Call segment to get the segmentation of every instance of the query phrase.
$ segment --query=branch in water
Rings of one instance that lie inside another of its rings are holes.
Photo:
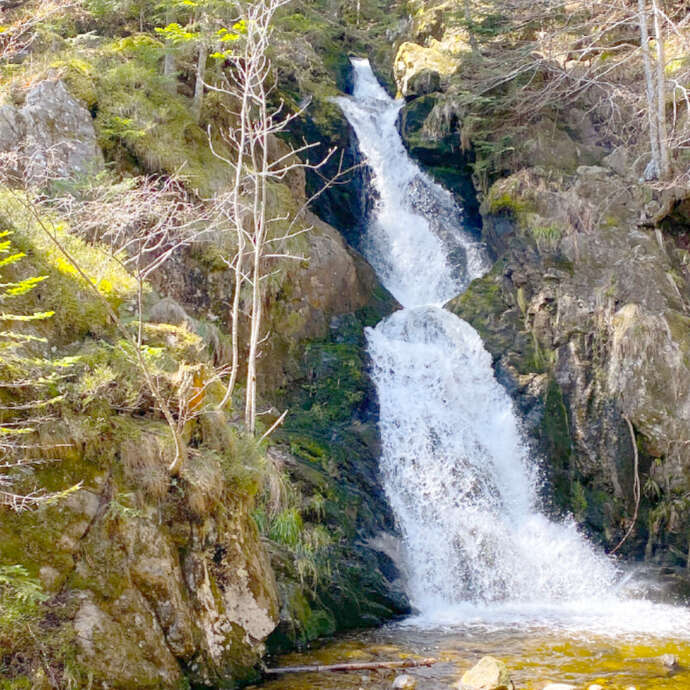
[[[325,665],[298,666],[274,668],[265,670],[265,674],[279,674],[305,672],[317,672],[338,671],[343,672],[367,670],[408,668],[424,666],[431,666],[439,661],[433,658],[425,658],[418,660],[408,659],[401,661],[377,662],[366,662],[344,663]]]

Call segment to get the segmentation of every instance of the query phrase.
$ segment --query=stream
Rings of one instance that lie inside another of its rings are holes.
[[[395,125],[402,102],[391,99],[375,78],[366,59],[353,59],[354,93],[336,100],[354,129],[370,170],[373,207],[362,249],[381,281],[404,307],[365,333],[380,405],[381,477],[401,534],[401,569],[414,614],[402,622],[320,643],[308,652],[281,656],[278,665],[383,660],[432,656],[441,660],[434,667],[410,670],[420,689],[448,687],[486,653],[505,660],[518,688],[542,688],[547,681],[572,683],[583,687],[596,682],[608,688],[665,689],[690,688],[690,611],[684,606],[656,602],[640,573],[606,556],[586,540],[573,521],[555,521],[539,508],[539,464],[531,455],[509,396],[495,380],[490,358],[474,328],[442,307],[490,267],[482,247],[463,227],[462,209],[408,157]],[[395,673],[361,672],[345,674],[299,674],[264,683],[261,688],[390,688]],[[657,659],[663,653],[677,656],[680,668],[670,669]]]

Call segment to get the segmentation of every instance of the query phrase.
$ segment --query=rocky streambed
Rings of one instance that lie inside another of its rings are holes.
[[[542,628],[511,627],[498,630],[485,625],[475,627],[422,629],[402,622],[371,631],[355,633],[336,639],[327,640],[307,651],[294,653],[269,661],[270,666],[287,666],[313,664],[331,664],[344,661],[357,662],[372,662],[433,657],[439,661],[430,667],[396,670],[361,671],[346,673],[298,673],[281,676],[254,687],[263,690],[381,690],[393,687],[414,687],[418,690],[435,690],[458,687],[470,687],[464,674],[486,656],[492,656],[504,663],[514,687],[524,690],[543,690],[553,683],[559,690],[586,689],[596,686],[608,690],[680,690],[690,687],[690,641],[665,637],[611,636],[592,633],[564,633]],[[411,678],[406,686],[402,681],[402,675]]]

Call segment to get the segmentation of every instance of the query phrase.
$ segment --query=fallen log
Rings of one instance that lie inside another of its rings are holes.
[[[305,672],[343,672],[367,670],[408,668],[424,666],[430,666],[439,660],[432,658],[418,659],[420,660],[410,659],[399,661],[369,662],[358,662],[323,665],[291,666],[265,669],[264,673],[269,674],[279,674]]]

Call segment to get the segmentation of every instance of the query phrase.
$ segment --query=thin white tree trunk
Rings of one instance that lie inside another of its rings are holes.
[[[245,423],[251,435],[255,432],[256,418],[256,386],[258,350],[262,317],[262,262],[266,226],[266,184],[265,173],[268,167],[265,95],[260,93],[254,96],[258,98],[260,111],[260,125],[252,152],[252,160],[254,183],[254,217],[252,283],[252,304],[249,349],[247,365],[247,390],[245,410]],[[257,85],[262,92],[260,81]]]
[[[231,398],[235,387],[239,370],[239,321],[241,290],[244,280],[243,268],[245,247],[246,244],[241,201],[241,186],[244,173],[247,139],[250,125],[249,108],[249,96],[248,89],[243,90],[239,122],[240,130],[233,188],[231,194],[233,209],[233,221],[237,243],[237,251],[234,268],[234,289],[231,316],[232,366],[230,377],[221,405],[223,408]]]
[[[638,11],[645,78],[650,141],[652,158],[644,173],[645,179],[653,179],[658,177],[660,172],[660,155],[657,118],[657,112],[649,46],[649,37],[647,25],[647,15],[646,0],[638,0]]]
[[[203,41],[199,43],[195,83],[195,88],[192,107],[192,113],[194,121],[198,124],[200,120],[203,102],[204,88],[204,77],[208,51],[206,45]]]
[[[471,8],[470,10],[469,0],[464,0],[464,13],[466,22],[470,45],[473,52],[478,52],[478,44],[474,32],[474,26],[471,14]]]
[[[657,93],[657,121],[659,137],[660,163],[660,175],[665,178],[669,177],[671,172],[668,145],[668,139],[666,123],[666,91],[664,38],[660,20],[660,14],[657,4],[657,0],[652,0],[652,5],[654,21],[654,30],[657,47],[656,77]]]
[[[174,79],[176,71],[176,63],[173,46],[171,41],[168,41],[164,58],[163,70],[164,77],[168,80],[167,86],[172,93],[175,90]],[[166,26],[174,22],[174,14],[172,9],[168,7],[165,18]]]

